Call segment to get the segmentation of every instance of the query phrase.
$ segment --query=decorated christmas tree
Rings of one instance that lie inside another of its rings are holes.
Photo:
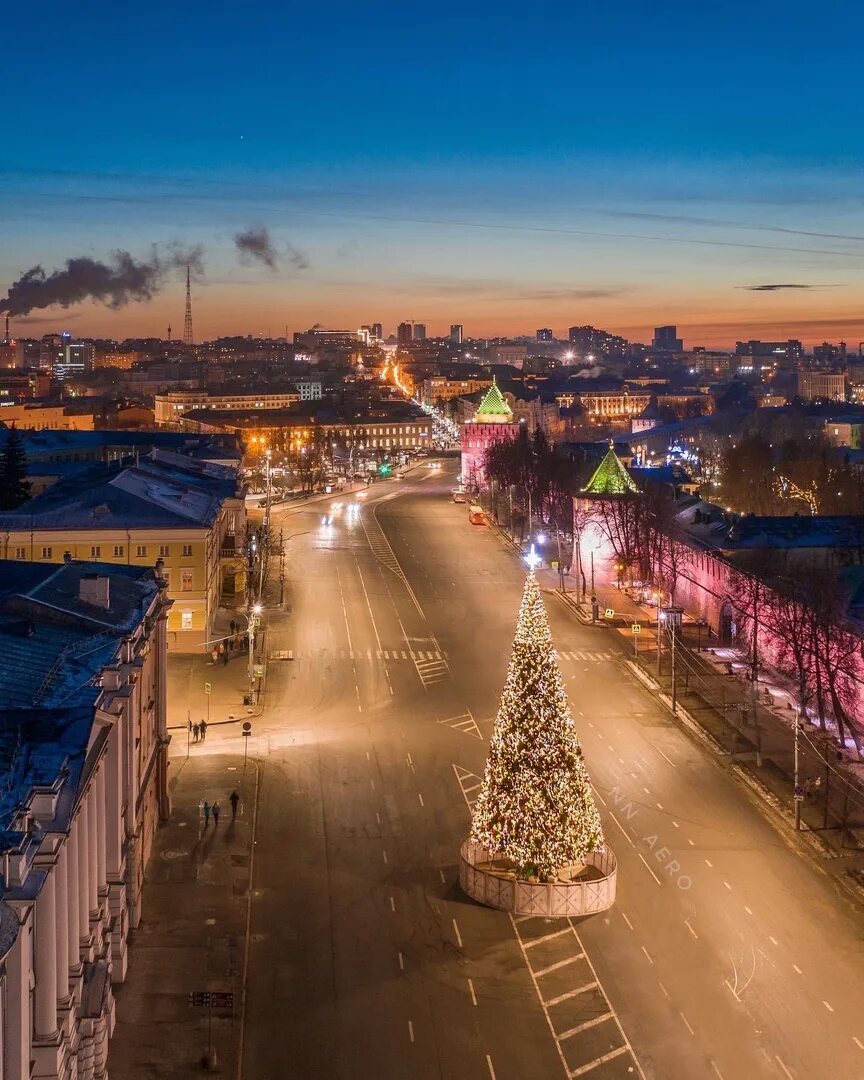
[[[474,806],[470,838],[508,866],[521,878],[553,879],[564,869],[574,872],[590,853],[604,849],[603,833],[553,645],[544,605],[533,570],[528,574],[517,623],[512,655],[491,741],[481,792]]]

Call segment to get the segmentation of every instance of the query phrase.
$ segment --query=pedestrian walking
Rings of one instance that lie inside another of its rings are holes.
[[[205,828],[207,828],[209,824],[210,815],[211,811],[211,806],[207,800],[205,799],[202,805],[202,808],[205,820]]]
[[[232,815],[232,820],[236,819],[238,805],[239,803],[239,796],[235,789],[228,798],[231,805]]]
[[[200,728],[200,740],[203,742],[205,739],[208,725],[204,719],[202,719],[199,726]]]
[[[219,817],[221,808],[217,800],[213,802],[212,809],[211,807],[214,820],[214,825],[218,826]]]
[[[188,732],[191,734],[193,730],[193,724],[190,717],[189,719],[188,717],[187,722]]]
[[[199,730],[200,732],[199,723],[192,724],[193,740],[196,744],[199,740]]]

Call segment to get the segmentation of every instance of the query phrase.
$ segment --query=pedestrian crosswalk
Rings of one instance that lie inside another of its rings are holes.
[[[459,716],[440,719],[436,723],[448,726],[453,729],[482,740],[483,736],[473,716],[469,710]]]
[[[573,1080],[578,1077],[624,1078],[644,1075],[615,1012],[607,998],[572,920],[551,919],[540,916],[511,917],[514,931],[553,1038],[566,1075]]]
[[[611,661],[615,659],[615,653],[608,651],[601,652],[573,650],[569,651],[559,650],[557,652],[559,659],[576,662],[591,662],[598,663]]]
[[[351,661],[401,661],[412,662],[428,671],[437,670],[440,665],[447,672],[446,656],[441,650],[433,649],[417,650],[399,649],[343,649],[295,650],[281,650],[270,654],[270,659],[277,660],[291,659],[297,661],[309,660],[320,661],[346,660]]]
[[[554,919],[531,915],[511,917],[511,921],[519,948],[530,975],[554,1041],[565,1075],[571,1080],[584,1076],[592,1080],[614,1080],[645,1076],[618,1018],[607,997],[572,919]],[[467,807],[472,810],[482,786],[482,777],[454,763],[452,767]]]

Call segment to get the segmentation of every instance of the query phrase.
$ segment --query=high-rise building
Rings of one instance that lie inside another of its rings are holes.
[[[450,324],[449,340],[451,344],[461,345],[463,341],[463,328],[462,324]]]
[[[55,377],[61,380],[93,370],[95,349],[92,344],[68,341],[64,341],[61,353],[55,361],[52,370]],[[64,339],[68,336],[64,334]]]
[[[796,339],[790,339],[786,341],[771,341],[751,340],[746,342],[736,341],[735,356],[758,357],[771,357],[776,359],[793,360],[800,360],[804,353],[802,342]]]
[[[570,327],[568,331],[568,340],[575,347],[574,351],[583,359],[589,356],[604,356],[614,358],[624,357],[628,354],[630,345],[627,339],[589,325]]]
[[[426,328],[425,324],[419,323],[415,323],[413,329],[413,340],[418,341],[425,341],[426,337]]]
[[[407,322],[401,322],[397,328],[397,341],[400,346],[410,344],[413,337],[413,328],[411,323]]]
[[[552,329],[548,328],[541,328],[536,331],[536,340],[539,342],[550,342],[554,340],[554,335]]]
[[[371,324],[372,338],[379,341],[383,340],[383,325],[379,322],[375,322]]]
[[[653,348],[658,351],[673,352],[683,352],[683,340],[677,337],[677,327],[673,325],[655,327],[653,342]]]
[[[39,352],[39,368],[53,371],[55,365],[62,362],[65,343],[72,339],[70,334],[46,334],[41,338]]]

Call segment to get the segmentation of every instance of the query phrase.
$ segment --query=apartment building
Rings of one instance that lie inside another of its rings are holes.
[[[59,482],[13,511],[0,514],[0,557],[17,562],[62,563],[67,554],[76,560],[146,568],[159,566],[173,604],[167,622],[168,647],[173,651],[188,652],[199,650],[212,638],[215,616],[222,593],[243,594],[242,541],[245,529],[245,508],[236,468],[196,461],[167,450],[155,449],[135,463],[100,464]]]

